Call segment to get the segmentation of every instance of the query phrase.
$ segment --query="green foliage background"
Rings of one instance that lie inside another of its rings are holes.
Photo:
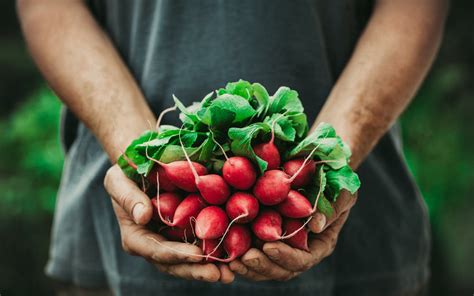
[[[428,205],[433,227],[432,277],[430,295],[471,295],[474,281],[474,233],[471,228],[474,223],[474,174],[472,170],[474,166],[474,80],[474,40],[471,35],[473,3],[467,0],[458,2],[452,7],[446,30],[446,36],[437,61],[414,101],[402,117],[402,124],[406,158]],[[12,1],[3,1],[0,5],[0,65],[0,246],[0,295],[51,295],[51,284],[43,274],[43,268],[47,259],[50,229],[56,194],[62,168],[63,156],[59,142],[58,129],[60,102],[46,86],[35,69],[24,47],[15,18]]]

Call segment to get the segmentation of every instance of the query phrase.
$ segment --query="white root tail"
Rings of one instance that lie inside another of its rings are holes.
[[[196,184],[199,180],[199,176],[188,154],[186,150],[182,141],[181,134],[184,125],[182,125],[179,131],[178,135],[181,148],[189,165],[192,172],[194,176]]]

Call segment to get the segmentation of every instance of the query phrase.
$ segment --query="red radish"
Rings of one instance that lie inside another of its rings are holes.
[[[305,168],[306,164],[310,161],[313,154],[316,151],[320,144],[318,144],[309,154],[295,173],[291,177],[282,171],[276,170],[269,170],[264,173],[257,181],[254,187],[254,194],[259,200],[262,204],[267,205],[274,205],[279,203],[283,201],[287,196],[290,190],[290,186],[293,182],[300,174]]]
[[[151,199],[153,207],[153,218],[160,220],[160,215],[167,221],[172,221],[176,210],[182,200],[180,196],[174,193],[165,192],[160,194],[155,198]],[[160,207],[158,209],[158,200],[156,199],[160,199],[159,204]]]
[[[164,191],[171,192],[176,191],[177,187],[171,182],[167,176],[165,171],[161,166],[157,166],[157,168],[152,170],[148,176],[147,179],[150,183],[150,184],[155,186],[157,185],[157,181],[156,176],[158,172],[158,180],[160,184],[160,188],[164,190]]]
[[[260,239],[264,241],[275,241],[280,239],[282,234],[282,219],[281,215],[277,212],[268,208],[267,210],[261,211],[252,224],[252,229],[254,234]]]
[[[275,146],[272,139],[270,142],[266,143],[261,143],[254,146],[253,149],[256,155],[268,163],[267,168],[268,170],[272,170],[277,169],[280,165],[280,154],[276,146],[276,144]]]
[[[260,202],[265,205],[274,205],[279,203],[286,199],[290,190],[291,178],[285,172],[278,170],[269,170],[264,173],[257,181],[254,187],[253,192],[254,194]]]
[[[267,170],[272,170],[277,169],[280,165],[280,154],[278,149],[274,143],[275,135],[275,124],[280,118],[286,114],[286,111],[285,114],[282,114],[272,122],[271,131],[271,138],[269,142],[265,143],[261,143],[254,146],[253,149],[256,155],[262,159],[267,162]]]
[[[307,229],[304,229],[304,223],[299,220],[293,219],[285,219],[283,225],[283,229],[285,233],[295,233],[294,235],[284,240],[284,242],[291,246],[302,250],[309,251],[308,244],[308,233]]]
[[[225,212],[220,208],[216,206],[210,206],[203,209],[199,214],[196,219],[196,223],[195,227],[196,235],[199,239],[216,239],[222,236],[226,230],[229,223],[228,217]]]
[[[179,139],[183,153],[187,161],[191,172],[194,177],[191,183],[196,186],[199,191],[204,199],[210,203],[219,205],[225,203],[230,194],[230,189],[221,176],[214,174],[203,176],[198,173],[194,164],[190,159],[188,153],[184,147],[181,136],[182,127],[179,132]]]
[[[189,194],[177,207],[173,217],[173,221],[170,222],[161,217],[162,221],[169,226],[176,226],[182,228],[187,227],[190,223],[190,219],[198,216],[201,211],[206,205],[205,203],[198,194]],[[158,208],[161,208],[159,204],[160,200],[161,199],[157,199]]]
[[[311,217],[308,218],[305,223],[302,223],[299,228],[293,230],[291,233],[287,234],[288,231],[285,231],[285,235],[282,235],[282,219],[281,215],[277,212],[271,209],[268,209],[261,212],[252,223],[252,229],[257,238],[263,241],[268,242],[280,240],[284,240],[289,239],[298,234],[300,230],[304,229],[306,225],[311,219]]]
[[[250,249],[251,243],[251,234],[247,227],[240,225],[236,224],[231,226],[226,237],[223,242],[224,248],[229,258],[223,259],[209,255],[203,255],[191,254],[179,251],[170,247],[151,236],[147,236],[148,239],[161,246],[169,250],[186,255],[191,256],[206,258],[207,260],[212,259],[216,261],[223,262],[230,262],[241,256]],[[216,247],[215,249],[211,252],[215,252]]]
[[[194,172],[198,176],[207,175],[207,169],[202,165],[198,163],[194,162],[189,163],[186,161],[175,161],[167,164],[163,163],[159,163],[164,170],[167,176],[171,183],[175,185],[179,188],[188,192],[197,192],[196,180],[199,179],[195,177]]]
[[[224,250],[222,246],[218,246],[219,244],[219,240],[217,239],[209,239],[207,240],[203,240],[199,241],[198,245],[200,246],[203,251],[204,256],[205,255],[212,255],[212,257],[222,258],[224,254]],[[207,259],[208,262],[215,262],[216,260],[212,258]]]
[[[191,224],[187,224],[189,225],[185,228],[173,227],[165,227],[164,229],[160,230],[161,235],[162,234],[168,239],[175,241],[182,241],[191,243],[195,240],[195,236]]]
[[[210,175],[198,176],[196,179],[196,185],[204,200],[210,204],[218,205],[223,204],[226,202],[230,194],[230,190],[228,186],[222,177],[216,174],[208,174]]]
[[[224,164],[222,170],[222,174],[225,181],[233,187],[239,190],[247,190],[252,187],[255,182],[257,175],[254,167],[250,160],[244,157],[239,156],[235,156],[227,159]]]
[[[246,226],[240,225],[234,224],[236,225],[231,226],[224,240],[223,245],[224,243],[224,248],[228,256],[225,262],[230,262],[241,256],[250,249],[251,243],[251,234]]]
[[[294,180],[291,184],[291,188],[300,188],[306,186],[311,180],[315,172],[316,168],[316,164],[313,160],[309,160],[300,173]],[[284,171],[290,176],[295,174],[300,168],[303,164],[306,159],[301,158],[295,159],[287,161],[283,166]]]
[[[247,223],[253,220],[257,216],[259,209],[259,204],[257,199],[251,194],[243,192],[235,192],[229,199],[226,204],[226,212],[229,218],[233,220],[240,216],[235,222],[238,223]]]
[[[291,218],[302,218],[310,216],[313,212],[313,208],[311,204],[308,199],[297,191],[291,189],[287,197],[284,201],[277,205],[277,210],[284,216]]]

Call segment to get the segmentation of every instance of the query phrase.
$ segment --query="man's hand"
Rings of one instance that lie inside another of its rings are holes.
[[[104,180],[104,184],[106,189],[112,198],[112,204],[118,220],[120,228],[123,248],[129,254],[143,257],[148,261],[153,264],[161,271],[180,278],[213,282],[220,281],[224,283],[232,283],[234,276],[228,266],[223,264],[218,266],[210,263],[205,264],[201,263],[202,258],[191,254],[202,255],[201,249],[195,245],[183,243],[167,241],[161,236],[148,230],[144,225],[148,223],[152,216],[152,206],[149,198],[130,180],[125,176],[117,165],[113,165],[108,171]],[[154,243],[149,237],[151,237],[163,244]]]
[[[346,220],[352,207],[355,203],[357,197],[343,191],[334,205],[334,214],[328,219],[321,213],[317,212],[308,225],[311,231],[308,243],[310,252],[308,252],[291,247],[283,242],[274,242],[266,243],[263,247],[263,252],[256,249],[251,249],[239,260],[233,261],[230,265],[231,270],[248,279],[256,281],[269,280],[273,280],[286,281],[296,276],[317,264],[333,253],[340,231]]]

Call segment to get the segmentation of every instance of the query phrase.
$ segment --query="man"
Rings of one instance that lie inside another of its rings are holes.
[[[211,0],[199,1],[161,0],[123,1],[99,0],[88,3],[77,0],[22,0],[17,2],[20,19],[32,55],[50,85],[67,106],[62,133],[67,152],[54,223],[48,274],[55,279],[71,285],[68,291],[83,293],[101,292],[84,288],[106,288],[120,295],[174,294],[233,295],[417,295],[423,291],[428,279],[429,227],[423,202],[404,163],[398,127],[392,125],[414,95],[433,60],[441,39],[447,6],[444,0],[314,1],[223,1]],[[323,121],[331,123],[352,149],[351,165],[358,169],[362,182],[358,203],[348,215],[355,199],[346,194],[334,205],[337,214],[330,221],[318,214],[311,225],[311,253],[293,249],[280,242],[266,244],[261,251],[252,248],[242,258],[227,265],[201,264],[196,257],[181,255],[185,253],[200,253],[196,246],[173,242],[163,242],[180,253],[150,243],[146,236],[162,237],[151,233],[143,226],[150,221],[152,209],[148,198],[113,164],[131,140],[148,128],[161,110],[172,105],[171,93],[175,93],[187,103],[198,100],[210,91],[240,78],[261,83],[273,92],[282,84],[298,90],[313,127]]]

